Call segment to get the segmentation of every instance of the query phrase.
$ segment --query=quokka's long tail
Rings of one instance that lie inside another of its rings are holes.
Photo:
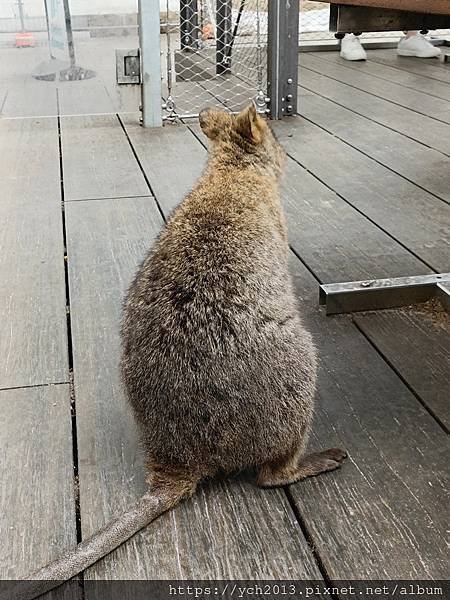
[[[0,600],[31,600],[71,579],[111,552],[159,516],[174,506],[182,497],[176,498],[172,495],[166,495],[158,491],[145,493],[130,509],[111,521],[95,534],[59,558],[12,585],[9,593],[0,595]]]

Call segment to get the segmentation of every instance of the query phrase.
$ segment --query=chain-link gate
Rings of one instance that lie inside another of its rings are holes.
[[[260,112],[267,112],[267,52],[268,30],[268,0],[164,0],[165,4],[161,26],[163,34],[161,44],[163,88],[163,121],[194,117],[206,106],[218,106],[236,113],[253,100]]]

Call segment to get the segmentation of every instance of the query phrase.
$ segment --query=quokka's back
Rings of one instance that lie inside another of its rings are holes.
[[[276,458],[307,437],[311,417],[315,384],[316,357],[310,336],[302,327],[293,294],[287,263],[287,244],[284,218],[278,194],[278,181],[284,163],[284,153],[266,123],[252,108],[236,117],[218,111],[206,110],[201,116],[201,126],[212,142],[211,155],[205,172],[195,187],[178,208],[141,266],[131,287],[124,306],[122,368],[129,399],[140,424],[144,444],[151,461],[175,467],[199,467],[203,475],[255,466]]]

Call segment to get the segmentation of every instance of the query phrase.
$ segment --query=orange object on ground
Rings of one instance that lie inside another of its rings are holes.
[[[202,38],[203,40],[214,39],[214,29],[212,23],[208,23],[203,26],[202,31]]]
[[[35,40],[34,36],[32,32],[18,32],[17,34],[16,32],[15,45],[17,47],[34,47],[35,45]]]

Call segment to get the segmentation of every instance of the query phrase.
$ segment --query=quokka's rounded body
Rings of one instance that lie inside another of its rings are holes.
[[[338,448],[303,455],[312,417],[316,372],[316,354],[310,336],[300,322],[288,270],[286,230],[277,190],[285,155],[266,123],[252,105],[234,117],[223,111],[208,109],[200,113],[200,125],[213,144],[205,174],[176,211],[140,267],[125,300],[122,328],[123,348],[121,369],[128,396],[139,426],[146,453],[149,489],[129,509],[64,555],[26,577],[30,585],[20,596],[31,600],[85,570],[159,516],[193,494],[200,480],[209,475],[255,467],[257,484],[262,487],[284,486],[340,467],[347,453]]]
[[[301,449],[306,441],[312,416],[316,374],[316,355],[310,335],[302,326],[294,296],[287,261],[288,249],[283,215],[277,192],[277,169],[259,167],[245,160],[232,165],[219,154],[213,154],[203,177],[174,213],[140,268],[129,290],[124,307],[122,372],[129,400],[136,414],[145,448],[151,460],[163,465],[196,469],[204,475],[256,466]],[[271,159],[282,161],[281,153]]]

